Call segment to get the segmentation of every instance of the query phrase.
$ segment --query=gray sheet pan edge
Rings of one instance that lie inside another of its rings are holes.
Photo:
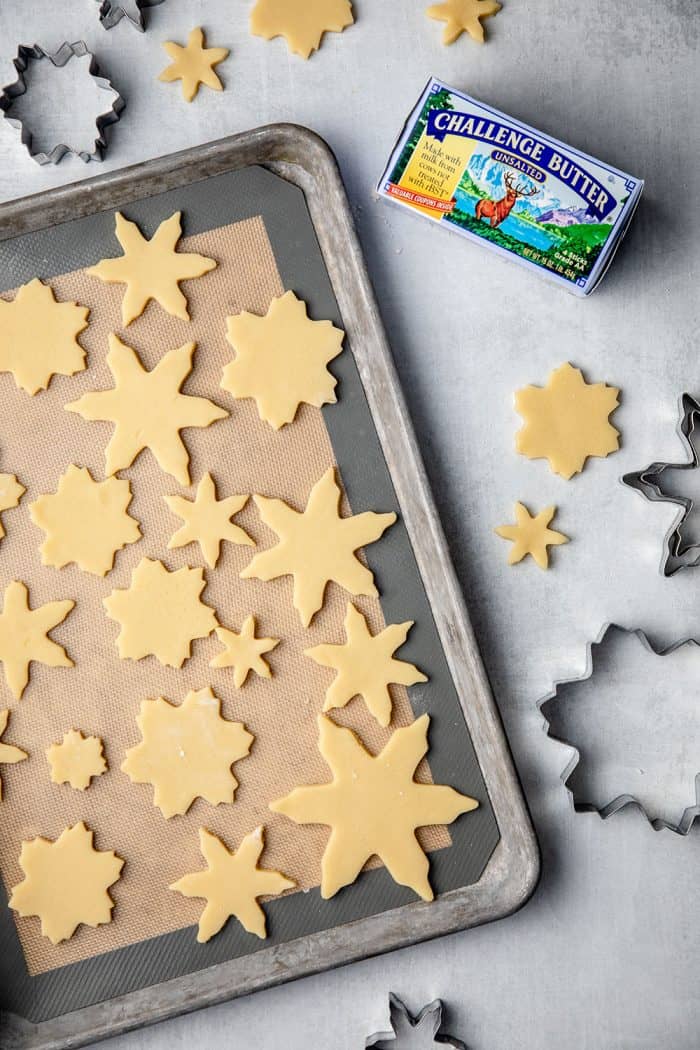
[[[311,131],[292,125],[273,125],[2,206],[0,239],[93,212],[103,196],[114,208],[132,199],[135,181],[145,192],[158,193],[186,182],[253,164],[263,165],[303,189],[337,300],[344,318],[373,417],[468,726],[477,751],[502,837],[479,883],[443,894],[432,905],[419,902],[235,960],[36,1025],[5,1017],[2,1050],[61,1050],[74,1047],[253,991],[311,973],[502,917],[522,906],[534,890],[539,874],[539,854],[532,827],[430,491],[358,242],[336,162],[327,145]]]

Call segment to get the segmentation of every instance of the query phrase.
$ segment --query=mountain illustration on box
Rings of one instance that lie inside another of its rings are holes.
[[[526,177],[522,177],[520,183],[527,191],[537,188],[537,192],[531,197],[522,197],[517,200],[513,210],[515,214],[525,215],[540,223],[563,227],[579,224],[592,224],[598,222],[585,207],[575,203],[565,204],[562,199],[547,192],[546,188]],[[459,189],[475,196],[488,196],[503,195],[508,191],[505,179],[508,169],[501,161],[494,161],[489,154],[478,153],[472,157],[461,181]]]

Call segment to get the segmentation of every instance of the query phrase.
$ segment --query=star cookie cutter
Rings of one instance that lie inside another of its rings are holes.
[[[665,540],[666,553],[662,559],[661,570],[664,576],[670,577],[680,570],[697,566],[700,562],[700,538],[693,541],[687,540],[685,533],[696,503],[691,498],[664,491],[664,476],[671,473],[697,469],[700,465],[700,403],[686,392],[681,399],[681,417],[678,430],[682,440],[690,454],[690,460],[682,464],[655,462],[642,471],[625,474],[622,479],[624,484],[638,491],[649,501],[671,503],[680,507],[681,511]],[[697,556],[688,561],[687,554],[697,550]]]
[[[100,21],[104,28],[108,30],[114,27],[124,18],[140,32],[145,32],[144,10],[159,5],[164,0],[96,0],[100,4],[99,15]]]
[[[57,164],[66,153],[73,153],[86,163],[92,160],[101,160],[107,145],[105,133],[108,127],[118,121],[127,103],[108,79],[102,75],[96,59],[82,40],[72,43],[64,42],[55,53],[49,53],[38,45],[20,45],[13,64],[17,73],[17,81],[0,89],[0,110],[8,122],[20,131],[21,141],[32,158],[41,165]],[[66,143],[58,143],[47,153],[33,148],[33,135],[27,124],[18,118],[9,115],[14,102],[28,91],[25,74],[32,62],[47,60],[57,68],[62,68],[74,58],[82,58],[89,55],[88,74],[94,79],[98,87],[112,96],[109,109],[98,115],[95,122],[97,133],[92,151],[80,150]]]
[[[573,750],[574,754],[561,775],[561,779],[570,796],[575,813],[597,813],[604,820],[630,806],[634,807],[642,813],[655,831],[668,830],[685,837],[688,834],[696,818],[700,817],[700,752],[698,756],[697,771],[694,772],[696,801],[683,810],[679,820],[675,821],[651,813],[640,798],[630,791],[619,793],[602,805],[581,796],[577,785],[572,784],[572,778],[586,748],[568,738],[564,729],[570,717],[557,709],[566,694],[574,691],[588,681],[593,681],[598,671],[597,666],[605,658],[596,656],[596,649],[605,654],[605,648],[615,637],[637,641],[651,657],[665,658],[687,647],[699,648],[699,643],[692,639],[685,639],[665,648],[656,648],[642,629],[630,630],[610,622],[604,627],[598,639],[587,644],[586,670],[580,676],[555,682],[552,692],[537,704],[545,720],[544,726],[547,736]],[[647,727],[650,735],[658,734],[658,727],[651,725]],[[652,693],[655,704],[661,698]],[[638,774],[643,774],[645,769],[637,769]],[[618,759],[621,765],[624,760],[622,756]],[[632,764],[627,764],[628,772]]]
[[[393,992],[389,994],[390,1017],[392,1030],[368,1037],[365,1043],[366,1050],[429,1050],[433,1047],[442,1047],[446,1050],[468,1050],[465,1043],[458,1039],[442,1032],[444,1006],[440,999],[436,999],[423,1008],[417,1016],[412,1016],[405,1005]]]

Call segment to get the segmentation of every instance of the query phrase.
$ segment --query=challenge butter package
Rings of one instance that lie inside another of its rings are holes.
[[[382,195],[540,272],[581,297],[590,294],[599,283],[627,229],[643,191],[644,182],[622,172],[457,91],[433,78],[429,81],[400,136],[377,190]]]

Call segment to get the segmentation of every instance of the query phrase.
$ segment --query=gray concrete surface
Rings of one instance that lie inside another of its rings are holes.
[[[675,431],[679,393],[700,394],[700,168],[698,4],[691,0],[614,5],[604,0],[506,0],[502,14],[489,22],[490,44],[481,49],[466,39],[446,50],[439,43],[440,27],[424,18],[422,3],[357,2],[358,24],[341,37],[332,36],[308,65],[288,55],[283,45],[248,37],[246,0],[169,0],[151,12],[145,37],[124,24],[107,34],[98,24],[95,1],[3,0],[0,6],[0,81],[11,80],[11,57],[18,42],[56,46],[64,39],[85,38],[130,102],[113,134],[106,167],[119,166],[269,121],[296,120],[322,133],[337,151],[413,418],[540,837],[545,865],[538,893],[522,913],[495,925],[281,988],[113,1041],[109,1050],[182,1050],[186,1047],[349,1050],[363,1046],[365,1035],[386,1027],[390,988],[417,1008],[438,994],[452,1006],[449,1028],[475,1050],[658,1050],[693,1050],[698,1044],[698,834],[655,833],[634,810],[602,822],[596,815],[575,815],[558,778],[570,752],[546,738],[536,704],[555,680],[582,672],[586,645],[608,620],[648,630],[659,644],[700,633],[700,569],[663,580],[658,570],[662,540],[674,517],[671,506],[647,503],[619,483],[622,473],[683,452]],[[373,198],[373,187],[405,115],[431,73],[648,180],[645,201],[611,273],[590,301],[576,300],[514,266]],[[567,359],[624,391],[616,418],[624,449],[568,483],[514,454],[512,392]],[[154,80],[167,59],[159,44],[203,23],[212,44],[231,46],[231,59],[220,68],[228,90],[185,105],[176,88]],[[574,542],[556,552],[555,569],[546,575],[530,564],[511,570],[492,526],[510,520],[515,499],[560,506],[558,525]],[[0,201],[95,173],[77,160],[41,170],[23,154],[12,129],[0,120]],[[680,707],[677,747],[685,745],[683,718],[697,719],[698,697],[689,691]]]

